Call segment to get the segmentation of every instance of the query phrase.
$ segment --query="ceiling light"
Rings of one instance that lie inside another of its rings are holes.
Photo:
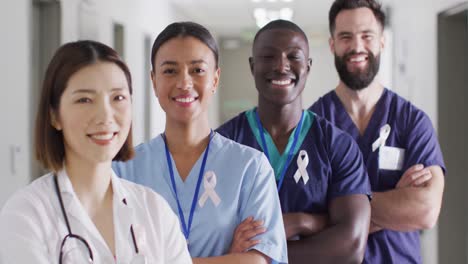
[[[253,15],[255,19],[256,23],[256,25],[260,28],[262,27],[271,21],[279,19],[288,20],[292,20],[293,14],[293,10],[290,8],[283,8],[278,11],[279,10],[267,10],[264,8],[255,8],[254,11]]]
[[[284,20],[292,20],[293,14],[293,10],[290,8],[282,8],[279,12],[279,17]]]
[[[257,19],[266,18],[267,14],[267,13],[266,9],[262,8],[255,8],[254,11],[254,18]]]

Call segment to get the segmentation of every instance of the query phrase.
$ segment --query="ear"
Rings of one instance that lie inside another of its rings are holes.
[[[307,72],[309,73],[311,69],[312,63],[312,58],[308,58],[307,63]]]
[[[218,67],[215,72],[214,77],[214,79],[212,91],[214,94],[218,88],[220,77],[221,71],[219,67]]]
[[[56,130],[61,131],[62,129],[61,123],[60,123],[58,115],[53,109],[50,109],[49,112],[51,120],[51,126],[55,128]]]
[[[384,50],[385,46],[385,40],[386,40],[385,36],[385,32],[382,32],[382,34],[380,38],[380,44],[381,50]]]
[[[330,51],[333,53],[331,54],[335,54],[334,41],[333,37],[331,36],[330,35],[329,41],[329,45]]]
[[[156,79],[155,74],[153,70],[150,70],[150,76],[153,88],[153,90],[155,94],[156,97],[158,97],[158,95],[156,83]]]
[[[249,65],[251,72],[252,76],[254,73],[254,62],[253,57],[249,57]]]

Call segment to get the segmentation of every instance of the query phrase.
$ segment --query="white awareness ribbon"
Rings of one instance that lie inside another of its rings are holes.
[[[391,129],[390,125],[386,124],[380,128],[380,135],[378,139],[372,144],[372,151],[374,152],[378,149],[383,146],[385,146],[386,141],[390,133]]]
[[[217,208],[217,206],[218,206],[221,201],[220,197],[216,193],[215,189],[217,182],[216,176],[214,172],[213,171],[209,171],[205,173],[203,181],[205,191],[199,200],[199,207],[203,207],[206,202],[209,197]]]
[[[297,164],[298,168],[294,175],[294,178],[297,184],[302,177],[305,185],[308,181],[309,180],[309,176],[306,168],[309,162],[309,160],[307,152],[305,150],[301,150],[299,153],[297,160]]]

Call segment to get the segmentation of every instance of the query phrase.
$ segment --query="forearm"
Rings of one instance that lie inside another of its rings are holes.
[[[294,264],[309,263],[312,258],[315,263],[361,263],[363,258],[367,237],[367,230],[357,230],[353,226],[344,224],[339,224],[326,229],[317,234],[298,241],[288,241],[288,247],[289,263]]]
[[[431,206],[429,201],[424,199],[425,196],[423,188],[409,187],[408,188],[396,189],[384,192],[379,192],[373,193],[373,199],[371,203],[372,211],[371,217],[372,221],[383,228],[399,231],[411,231],[428,228],[428,224],[425,220],[427,215],[429,215],[431,210]]]
[[[214,257],[200,258],[193,258],[193,263],[196,264],[245,264],[266,264],[271,263],[268,257],[259,252],[255,250],[253,250],[243,253],[236,253],[219,256]]]
[[[434,226],[439,214],[441,204],[444,182],[443,174],[440,167],[431,167],[433,177],[428,184],[423,187],[413,187],[399,188],[384,192],[379,192],[373,193],[373,199],[371,203],[372,211],[371,221],[382,228],[400,231],[411,231],[430,228]]]
[[[295,213],[289,213],[283,214],[283,217],[285,228],[287,238],[298,236],[309,236],[317,233],[321,231],[326,227],[328,220],[327,215],[323,214],[311,214],[300,212]]]
[[[365,195],[353,195],[336,198],[330,202],[329,217],[329,224],[324,230],[316,234],[302,239],[298,241],[288,241],[288,251],[289,261],[291,264],[310,263],[311,259],[316,263],[361,263],[363,259],[368,235],[370,218],[370,207],[368,199]]]

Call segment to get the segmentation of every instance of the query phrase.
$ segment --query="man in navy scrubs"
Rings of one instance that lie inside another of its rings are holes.
[[[371,216],[371,225],[364,263],[421,263],[419,230],[430,228],[435,225],[440,211],[443,192],[445,167],[438,140],[430,120],[425,113],[378,82],[375,77],[378,72],[381,52],[384,47],[384,34],[385,16],[379,4],[371,0],[336,0],[329,11],[330,47],[335,57],[335,64],[340,80],[336,88],[319,99],[310,109],[344,130],[358,143],[366,165],[372,189]]]

